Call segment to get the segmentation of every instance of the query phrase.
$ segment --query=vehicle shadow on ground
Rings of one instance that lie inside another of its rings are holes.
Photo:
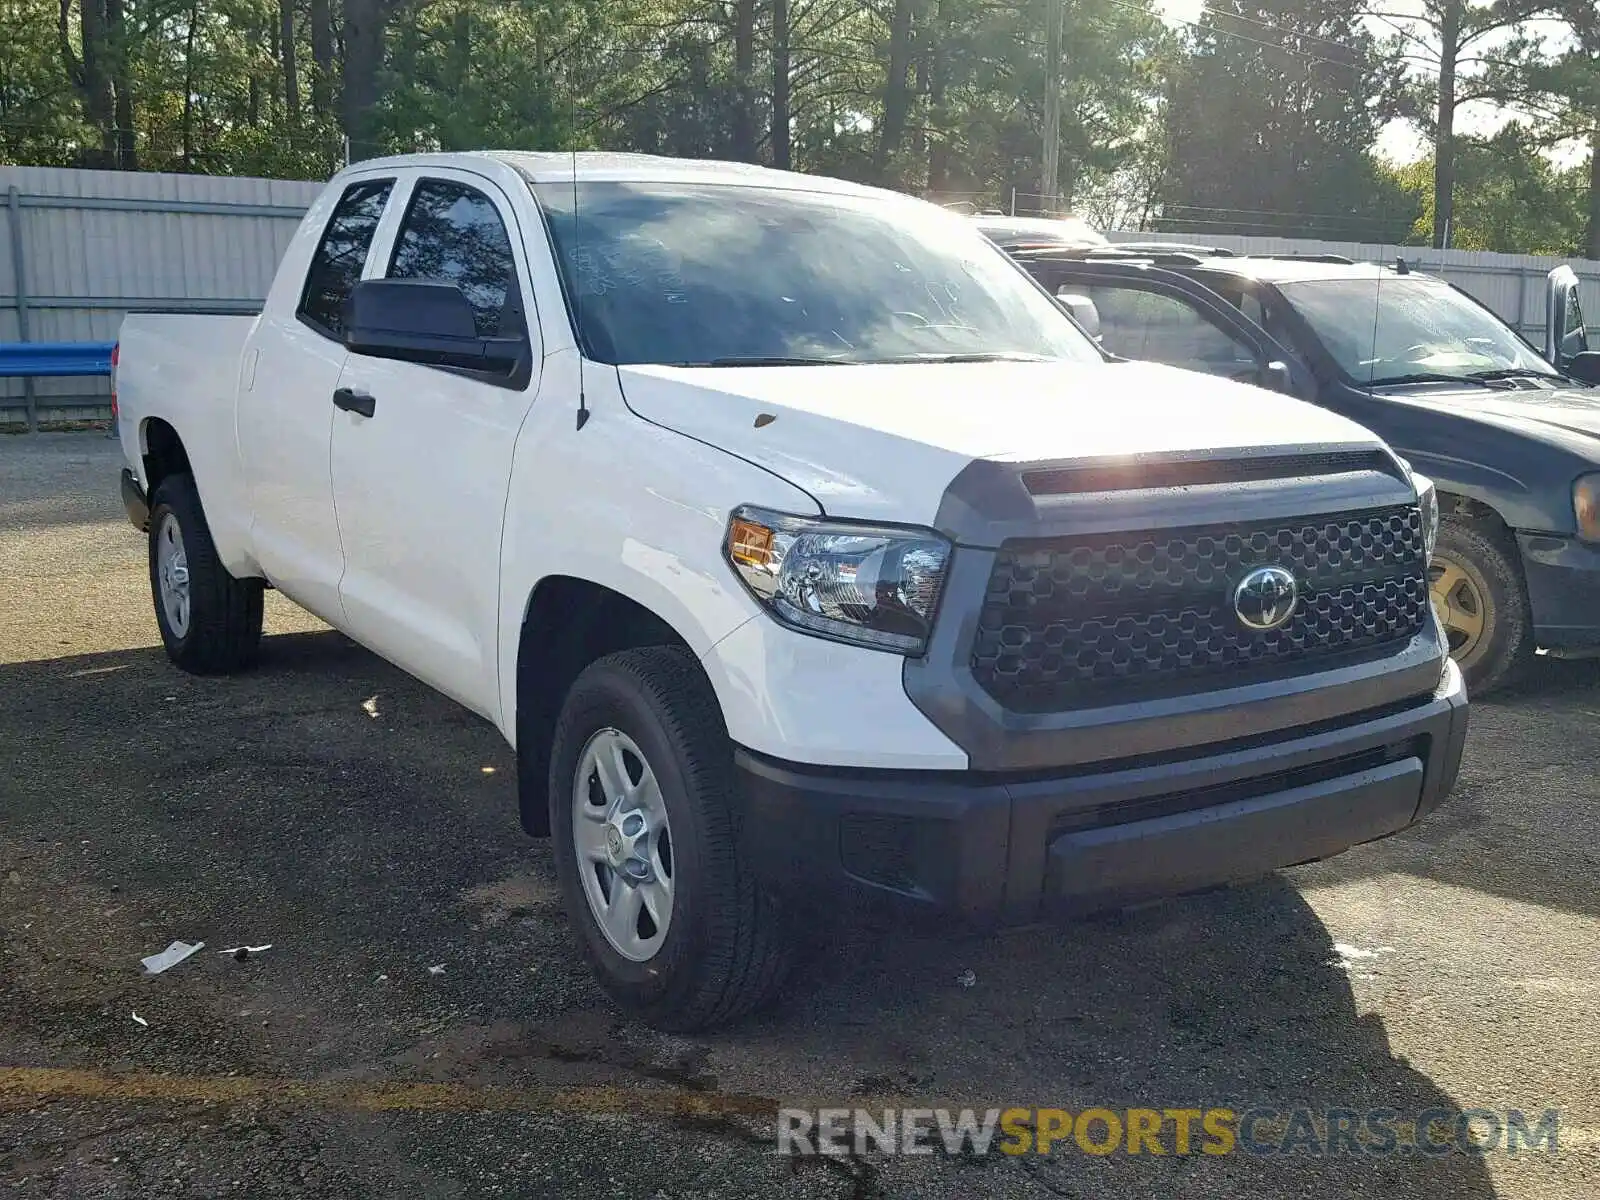
[[[1416,1111],[1470,1107],[1391,1054],[1380,1021],[1360,1015],[1325,926],[1283,877],[1129,914],[977,937],[942,937],[873,925],[813,929],[783,1005],[732,1030],[688,1039],[660,1037],[618,1017],[587,978],[556,900],[547,847],[517,830],[510,754],[493,728],[332,632],[267,637],[259,670],[233,679],[197,679],[174,671],[157,648],[0,666],[0,739],[13,763],[0,777],[0,849],[19,873],[0,918],[0,1004],[8,1038],[44,1062],[186,1072],[453,1078],[498,1085],[599,1080],[845,1105],[885,1096],[960,1106],[1330,1109]],[[1359,1155],[1093,1158],[1066,1146],[1049,1158],[862,1159],[856,1195],[921,1194],[926,1173],[956,1173],[982,1193],[989,1172],[1029,1172],[1029,1188],[1064,1196],[1492,1197],[1481,1159]],[[136,958],[179,936],[279,943],[261,965],[196,961],[150,985],[131,970]],[[185,1035],[128,1040],[134,1002],[157,1024]],[[732,1152],[766,1155],[771,1144],[761,1135],[726,1143]]]
[[[858,925],[814,932],[791,998],[779,1010],[715,1040],[723,1055],[771,1063],[777,1079],[810,1072],[830,1103],[848,1107],[878,1093],[918,1097],[923,1103],[978,1107],[1230,1108],[1235,1111],[1308,1109],[1318,1123],[1329,1110],[1422,1112],[1473,1107],[1473,1097],[1454,1097],[1391,1051],[1380,1018],[1360,1014],[1328,931],[1290,881],[1276,875],[1258,883],[1118,914],[959,939]],[[1168,1157],[1093,1157],[1069,1143],[1048,1158],[1017,1161],[1062,1195],[1304,1196],[1342,1200],[1350,1195],[1491,1197],[1495,1194],[1481,1155],[1454,1152],[1443,1156],[1338,1152],[1305,1144],[1286,1156],[1270,1123],[1254,1126],[1266,1151],[1175,1158],[1171,1123],[1164,1134]],[[1002,1166],[992,1159],[962,1165],[976,1174]]]
[[[1515,686],[1472,701],[1468,738],[1460,777],[1445,803],[1411,830],[1309,868],[1304,876],[1324,885],[1389,873],[1406,874],[1479,893],[1487,893],[1539,907],[1600,917],[1600,847],[1589,834],[1600,806],[1600,776],[1594,768],[1600,736],[1600,660],[1563,660],[1540,656]]]

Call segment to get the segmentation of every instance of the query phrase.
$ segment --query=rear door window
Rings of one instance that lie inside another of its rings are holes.
[[[393,186],[393,180],[370,180],[356,183],[347,188],[338,203],[312,259],[297,315],[317,330],[334,339],[341,339],[345,329],[344,306],[360,277],[380,219]]]
[[[1109,351],[1125,358],[1153,361],[1195,371],[1229,377],[1253,377],[1259,366],[1254,348],[1222,328],[1196,306],[1183,299],[1158,292],[1094,283],[1073,289],[1088,296],[1098,311],[1103,347]]]

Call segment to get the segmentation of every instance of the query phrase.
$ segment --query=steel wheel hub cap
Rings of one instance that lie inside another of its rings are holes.
[[[190,591],[186,552],[181,527],[175,515],[168,511],[163,517],[157,532],[157,577],[159,597],[169,627],[174,635],[182,639],[186,634],[190,617]]]
[[[573,786],[573,835],[580,880],[592,914],[614,951],[633,962],[646,962],[659,951],[671,921],[674,893],[673,860],[670,828],[658,781],[636,742],[617,729],[607,727],[593,734],[580,753]]]
[[[1451,655],[1459,660],[1472,653],[1484,638],[1486,623],[1486,604],[1481,591],[1474,580],[1459,564],[1436,555],[1430,567],[1430,599],[1447,638]]]

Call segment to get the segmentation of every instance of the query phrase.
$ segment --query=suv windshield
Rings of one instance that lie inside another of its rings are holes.
[[[1309,280],[1278,285],[1285,299],[1305,320],[1343,373],[1358,383],[1400,382],[1411,379],[1490,377],[1518,373],[1554,376],[1558,373],[1499,318],[1439,280],[1386,275],[1379,278]]]
[[[545,211],[563,281],[588,357],[613,364],[760,365],[942,361],[996,358],[1101,360],[1101,355],[1047,295],[978,232],[971,221],[918,202],[749,186],[637,182],[595,182],[535,185],[534,192]]]

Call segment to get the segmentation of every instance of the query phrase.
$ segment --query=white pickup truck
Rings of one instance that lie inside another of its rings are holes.
[[[155,615],[169,656],[190,672],[235,672],[256,658],[268,586],[495,724],[517,751],[522,823],[549,836],[579,945],[615,1000],[662,1028],[702,1028],[747,1012],[780,986],[797,916],[856,898],[988,923],[1192,891],[1329,855],[1407,827],[1438,805],[1454,781],[1466,728],[1466,696],[1429,607],[1426,567],[1436,524],[1431,485],[1350,420],[1253,386],[1105,356],[1050,297],[963,218],[885,191],[750,167],[612,155],[454,153],[367,161],[337,174],[303,220],[257,319],[130,315],[122,327],[117,378],[125,505],[147,537]]]

